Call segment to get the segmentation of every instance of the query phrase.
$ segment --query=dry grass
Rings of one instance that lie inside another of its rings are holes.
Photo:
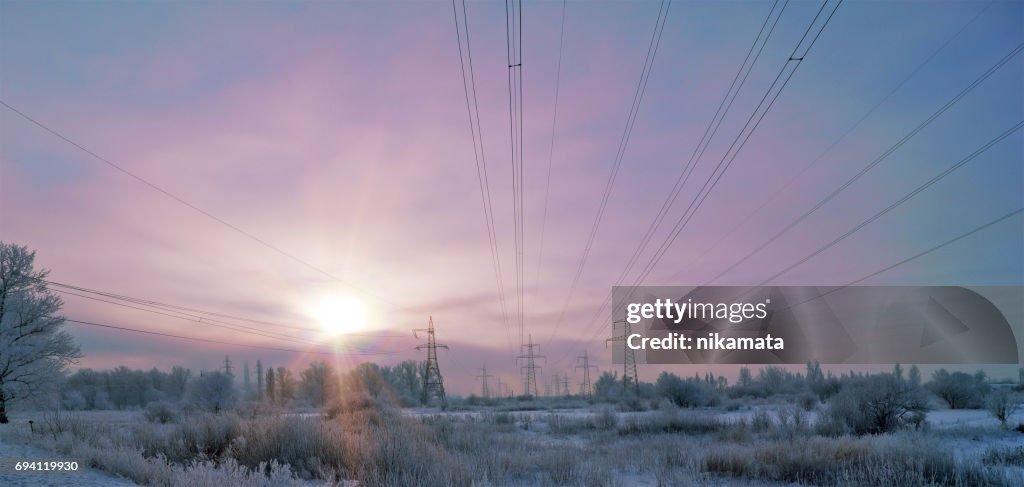
[[[832,438],[812,437],[800,438],[790,441],[763,441],[750,444],[715,444],[706,452],[703,469],[741,478],[823,485],[980,486],[1016,485],[1000,472],[984,468],[979,462],[955,460],[951,451],[942,448],[931,438],[913,434],[900,435]]]
[[[641,483],[660,485],[782,485],[901,485],[912,486],[1020,485],[1019,469],[1006,467],[1024,464],[1021,448],[991,448],[980,458],[959,460],[943,444],[951,433],[923,431],[859,437],[817,435],[798,406],[780,410],[777,414],[759,413],[730,424],[711,412],[663,406],[658,410],[639,413],[617,413],[609,408],[563,413],[484,411],[480,414],[412,416],[390,408],[362,407],[340,410],[333,418],[297,416],[273,411],[195,415],[176,423],[124,422],[91,422],[77,416],[52,417],[37,423],[35,435],[18,429],[16,441],[29,441],[41,447],[83,458],[93,466],[149,486],[204,485],[223,487],[250,485],[297,485],[307,480],[335,485],[354,480],[363,486],[448,485],[457,486],[522,485],[614,486]]]

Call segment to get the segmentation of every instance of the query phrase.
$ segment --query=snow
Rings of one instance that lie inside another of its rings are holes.
[[[95,470],[89,469],[87,465],[79,465],[80,469],[85,470],[74,473],[47,472],[41,473],[20,473],[16,471],[0,471],[0,485],[7,487],[16,487],[43,486],[48,487],[67,486],[90,487],[111,487],[136,486],[137,484],[127,480],[110,476]],[[50,460],[63,461],[71,459],[58,458],[53,454],[25,445],[12,444],[0,441],[0,462],[7,466],[13,461],[35,461]]]
[[[929,412],[926,419],[934,426],[941,428],[946,428],[960,426],[969,426],[995,428],[999,426],[999,422],[990,413],[985,410],[975,409],[961,409],[957,410],[949,409],[942,409]],[[1008,424],[1012,426],[1020,423],[1024,423],[1024,410],[1017,412],[1008,419]]]

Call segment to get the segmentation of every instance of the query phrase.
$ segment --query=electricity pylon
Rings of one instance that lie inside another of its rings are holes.
[[[490,390],[488,382],[488,378],[493,376],[487,373],[486,365],[481,368],[481,375],[477,376],[482,379],[482,391],[481,389],[483,399],[490,399]]]
[[[582,361],[582,363],[575,366],[576,369],[583,369],[583,381],[579,384],[580,388],[580,395],[587,397],[592,396],[592,389],[590,373],[590,369],[596,369],[596,366],[590,364],[589,361],[588,352],[585,348],[583,356],[576,357],[578,361]]]
[[[226,375],[230,377],[233,377],[233,369],[229,356],[226,355],[224,361],[224,370]]]
[[[500,396],[506,396],[507,384],[504,383],[500,378],[496,378],[497,383],[497,387],[498,389],[497,394]]]
[[[525,396],[535,396],[539,395],[536,380],[537,370],[542,368],[536,365],[536,359],[546,359],[543,355],[535,354],[534,349],[540,350],[540,345],[532,343],[532,335],[529,335],[529,343],[521,345],[521,350],[526,349],[525,353],[517,357],[517,359],[526,361],[526,364],[521,367],[523,379],[523,391]]]
[[[424,329],[413,329],[414,337],[419,338],[418,332],[427,332],[427,343],[416,346],[417,350],[427,349],[427,358],[423,381],[423,386],[421,400],[422,404],[427,404],[431,397],[437,397],[440,401],[443,409],[447,406],[442,376],[440,372],[437,357],[437,348],[441,348],[448,349],[448,346],[436,343],[435,336],[434,326],[431,315],[428,324],[428,328]]]
[[[628,346],[627,340],[631,333],[631,324],[625,320],[613,322],[616,323],[622,323],[624,328],[622,336],[613,337],[606,340],[606,344],[611,341],[621,341],[623,344],[623,362],[624,366],[623,379],[623,393],[632,384],[635,392],[639,393],[639,383],[635,355],[634,350]]]
[[[566,397],[570,396],[569,387],[568,376],[566,375],[561,379],[563,379],[562,384],[562,396]]]

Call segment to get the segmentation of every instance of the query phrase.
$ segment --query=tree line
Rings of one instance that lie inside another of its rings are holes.
[[[364,363],[349,371],[339,371],[323,361],[315,361],[296,373],[285,367],[263,367],[261,361],[254,370],[246,364],[240,376],[225,370],[195,372],[179,365],[166,372],[155,368],[148,370],[133,370],[123,366],[107,370],[80,369],[68,375],[59,388],[59,406],[68,410],[116,409],[120,410],[145,408],[152,403],[171,403],[212,411],[230,408],[241,402],[258,402],[289,407],[321,408],[339,401],[343,394],[367,396],[401,406],[420,405],[424,368],[423,362],[409,360],[392,366]]]

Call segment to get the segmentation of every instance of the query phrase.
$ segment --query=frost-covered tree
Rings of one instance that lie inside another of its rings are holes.
[[[622,390],[622,382],[618,380],[617,372],[603,371],[597,380],[594,384],[594,395],[603,400],[607,400],[613,397],[613,394],[618,394],[618,392]]]
[[[216,412],[232,408],[236,403],[237,395],[232,383],[232,377],[222,372],[217,371],[206,373],[190,381],[186,393],[186,402],[191,406],[201,410]]]
[[[658,377],[655,384],[656,390],[659,395],[667,399],[677,406],[684,407],[701,407],[710,405],[718,401],[718,394],[713,385],[710,378],[703,380],[690,379],[690,380],[683,379],[670,372],[662,372]]]
[[[912,365],[908,372],[908,381],[915,386],[919,386],[922,384],[922,380],[920,370],[917,365]]]
[[[267,371],[266,376],[266,393],[268,398],[271,402],[275,401],[275,394],[276,390],[275,379],[275,372],[274,368],[270,367]]]
[[[82,355],[69,334],[62,330],[64,320],[58,314],[62,306],[60,298],[48,290],[43,280],[47,277],[49,271],[34,269],[35,253],[22,246],[0,242],[0,423],[7,423],[6,407],[10,401],[29,398],[42,392],[59,379],[68,366]]]
[[[276,376],[278,395],[279,399],[284,402],[294,399],[297,387],[297,384],[291,371],[284,367],[278,367]]]
[[[981,371],[973,375],[962,372],[956,372],[950,373],[944,369],[939,369],[933,375],[933,380],[925,386],[948,404],[951,409],[974,409],[983,407],[985,398],[990,390],[985,374]]]
[[[738,384],[741,388],[745,389],[749,388],[752,382],[752,375],[750,369],[746,367],[742,367],[739,372]]]

